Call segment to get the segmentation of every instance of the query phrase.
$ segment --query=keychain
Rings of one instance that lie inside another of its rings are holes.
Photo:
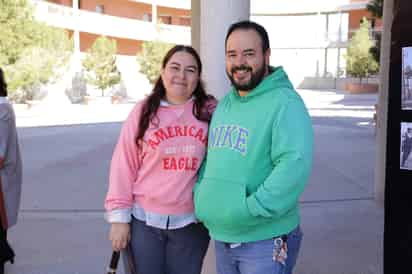
[[[276,261],[284,265],[286,264],[287,254],[287,245],[286,241],[283,240],[282,237],[279,237],[274,239],[274,243],[273,256],[272,255],[273,261]]]

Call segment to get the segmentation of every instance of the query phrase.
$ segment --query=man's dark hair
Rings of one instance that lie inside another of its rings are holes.
[[[237,22],[231,25],[228,30],[227,33],[225,41],[225,46],[226,48],[227,41],[232,32],[239,29],[244,30],[254,30],[257,32],[261,39],[262,45],[262,49],[264,53],[270,48],[269,39],[267,32],[264,27],[252,21],[246,20],[244,21]]]
[[[7,82],[6,84],[4,73],[2,69],[0,67],[0,97],[7,97]]]

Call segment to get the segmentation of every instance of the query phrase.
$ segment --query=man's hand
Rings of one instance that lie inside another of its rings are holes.
[[[120,251],[120,250],[125,248],[130,239],[130,225],[127,223],[112,223],[110,231],[109,238],[112,242],[112,247],[114,251]]]

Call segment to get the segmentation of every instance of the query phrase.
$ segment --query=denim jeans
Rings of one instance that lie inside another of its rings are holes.
[[[207,250],[209,242],[209,237],[208,232],[201,223],[193,223],[182,228],[169,230],[152,227],[137,219],[133,218],[131,225],[131,246],[136,272],[140,274],[200,274],[202,268],[203,260]]]
[[[301,242],[303,236],[299,226],[287,235],[287,245],[288,249],[287,253],[287,257],[285,265],[282,264],[273,260],[273,253],[275,246],[274,240],[272,239],[243,243],[240,246],[234,247],[227,243],[215,241],[217,274],[292,274],[293,268],[295,265]]]

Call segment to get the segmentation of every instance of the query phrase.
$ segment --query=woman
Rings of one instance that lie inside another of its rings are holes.
[[[16,128],[15,119],[15,115],[12,107],[7,98],[7,86],[2,69],[0,67],[0,222],[0,274],[4,274],[4,264],[8,261],[13,262],[14,257],[14,253],[7,241],[7,229],[16,224],[20,202],[22,178],[22,165]]]
[[[107,212],[106,219],[111,223],[110,238],[114,250],[121,250],[130,242],[136,269],[138,274],[200,274],[203,260],[209,243],[208,231],[195,219],[192,195],[192,189],[197,177],[197,173],[206,152],[208,123],[217,101],[206,94],[200,78],[202,67],[199,56],[192,47],[178,45],[169,50],[163,59],[161,73],[150,96],[136,105],[123,125],[112,159],[109,182],[109,188],[105,203]]]

